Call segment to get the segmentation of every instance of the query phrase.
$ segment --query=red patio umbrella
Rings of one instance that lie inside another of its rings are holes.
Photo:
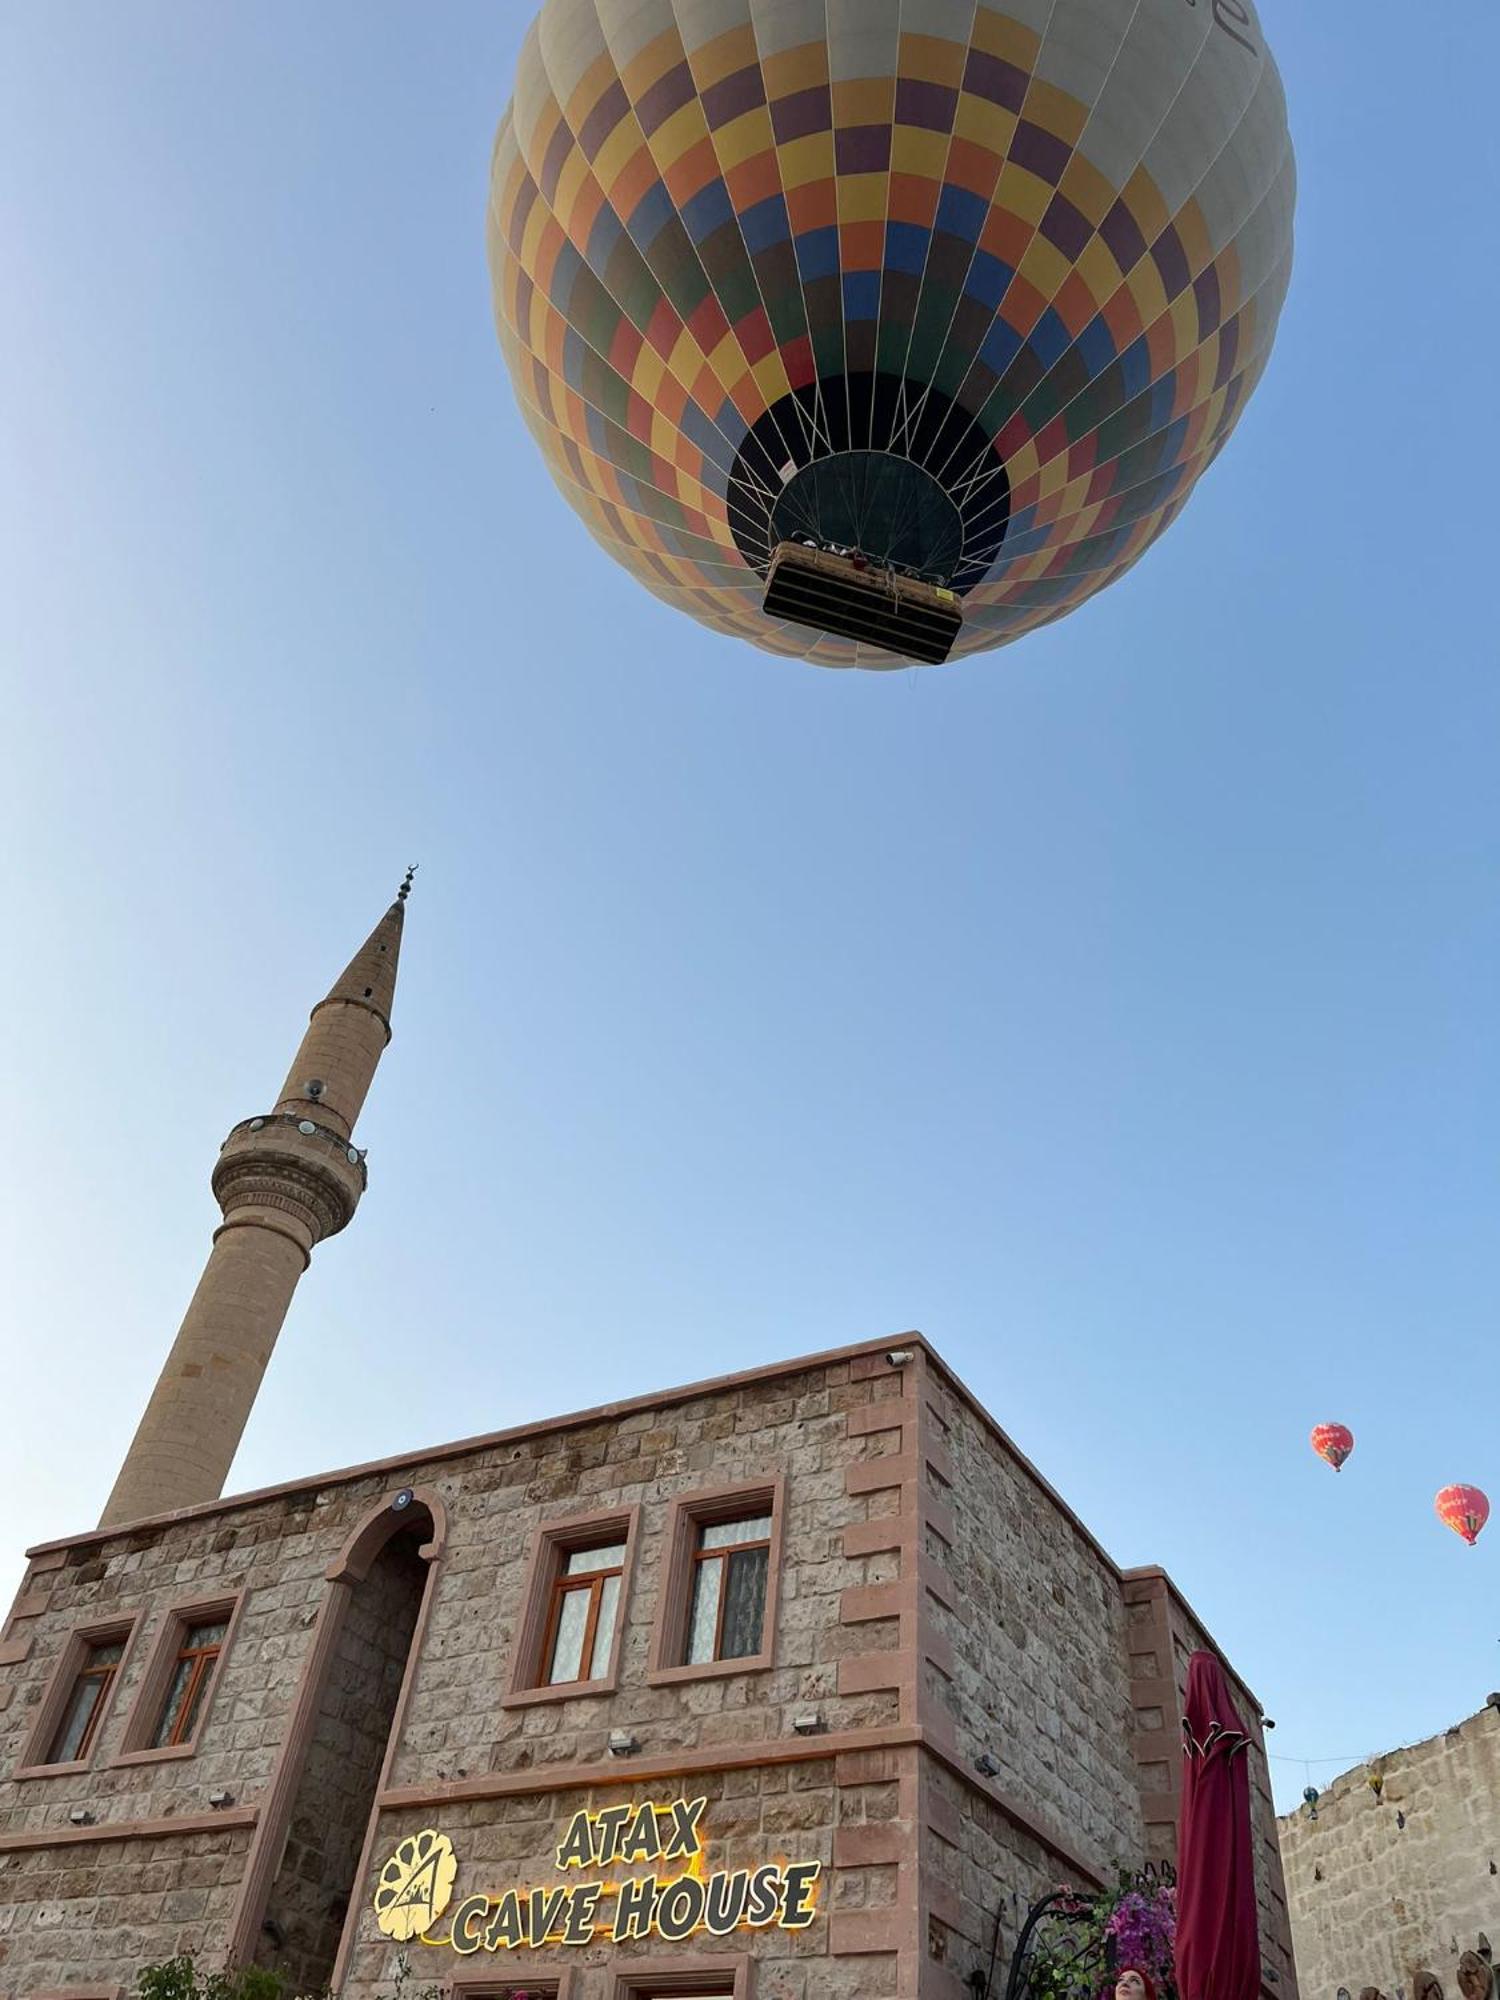
[[[1175,1981],[1180,2000],[1256,2000],[1260,1985],[1260,1958],[1250,1802],[1249,1737],[1233,1702],[1223,1666],[1215,1655],[1199,1651],[1190,1659],[1184,1724],[1185,1764],[1179,1831]]]

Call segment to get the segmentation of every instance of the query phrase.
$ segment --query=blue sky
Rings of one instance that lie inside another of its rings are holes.
[[[0,594],[4,623],[1,1263],[11,1427],[6,1571],[27,1542],[93,1523],[197,1276],[216,1216],[207,1176],[227,1126],[271,1103],[307,1012],[418,860],[391,1051],[362,1124],[372,1181],[361,1215],[304,1282],[233,1474],[239,1488],[919,1325],[1123,1563],[1164,1563],[1277,1718],[1276,1754],[1338,1765],[1448,1725],[1500,1686],[1499,1527],[1472,1553],[1435,1522],[1431,1496],[1451,1478],[1500,1488],[1496,1321],[1497,692],[1492,525],[1496,25],[1485,9],[1264,0],[1300,146],[1299,265],[1274,364],[1240,430],[1174,530],[1126,582],[1058,628],[985,660],[916,675],[849,676],[771,660],[679,621],[612,569],[556,494],[514,409],[491,327],[482,230],[488,154],[529,8],[514,0],[425,8],[72,3],[11,5],[0,95]],[[1338,1480],[1310,1455],[1308,1427],[1338,1417],[1361,1441]]]

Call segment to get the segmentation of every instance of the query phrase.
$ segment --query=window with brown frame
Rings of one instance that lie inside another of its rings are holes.
[[[713,1965],[696,1969],[689,1965],[674,1967],[669,1971],[659,1963],[642,1965],[619,1973],[616,1977],[613,2000],[746,2000],[749,1992],[749,1964],[747,1960],[731,1961],[719,1960]]]
[[[685,1664],[700,1665],[755,1656],[762,1651],[773,1522],[768,1509],[739,1519],[697,1523],[687,1636],[683,1656]]]
[[[241,1588],[229,1596],[200,1599],[168,1607],[159,1624],[113,1763],[121,1765],[185,1758],[195,1754],[231,1650],[247,1593]]]
[[[615,1684],[634,1559],[639,1508],[629,1506],[539,1524],[533,1536],[504,1706],[520,1706],[610,1692]]]
[[[768,1670],[773,1665],[785,1506],[785,1479],[778,1474],[763,1480],[752,1480],[680,1495],[671,1502],[665,1530],[660,1583],[646,1679],[650,1685]]]
[[[496,1978],[491,1970],[465,1967],[452,1972],[446,1991],[449,2000],[571,2000],[575,1992],[575,1974],[570,1970],[551,1972],[541,1976],[526,1975],[518,1978]]]
[[[49,1765],[76,1763],[86,1759],[92,1750],[124,1652],[126,1638],[124,1634],[88,1641],[61,1714],[48,1744],[44,1762]]]
[[[148,1744],[155,1749],[180,1746],[193,1738],[224,1644],[228,1628],[228,1615],[183,1627],[162,1706]]]
[[[552,1584],[546,1636],[541,1656],[543,1685],[554,1686],[598,1682],[606,1677],[613,1648],[626,1555],[624,1537],[602,1546],[559,1550],[559,1567]]]
[[[517,1983],[502,1982],[454,1980],[451,1990],[456,2000],[559,2000],[565,1990],[556,1979],[538,1981],[528,1977]]]
[[[657,1985],[627,1988],[632,2000],[726,2000],[726,1996],[732,1996],[734,1990],[731,1984],[718,1983],[708,1984],[694,1979],[691,1989],[679,1987],[669,1988]]]

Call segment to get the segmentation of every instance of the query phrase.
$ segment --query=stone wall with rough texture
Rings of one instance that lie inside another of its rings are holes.
[[[1101,1871],[1140,1861],[1144,1854],[1143,1822],[1130,1745],[1129,1683],[1125,1665],[1125,1622],[1117,1572],[968,1404],[938,1386],[933,1402],[940,1443],[952,1465],[955,1533],[951,1549],[931,1542],[930,1555],[953,1579],[952,1605],[935,1605],[935,1617],[953,1652],[957,1670],[944,1691],[960,1754],[966,1763],[987,1750],[1001,1765],[998,1783],[1028,1801]]]
[[[841,1592],[878,1576],[880,1557],[846,1558],[840,1540],[852,1514],[844,1474],[866,1445],[848,1436],[847,1413],[901,1387],[897,1379],[851,1380],[848,1363],[581,1426],[562,1438],[545,1433],[469,1461],[461,1479],[440,1472],[431,1478],[450,1508],[449,1549],[417,1680],[412,1714],[392,1777],[396,1785],[471,1772],[605,1759],[612,1729],[631,1727],[649,1755],[786,1737],[795,1714],[813,1701],[831,1730],[885,1723],[895,1714],[888,1696],[837,1694],[836,1663],[851,1640],[840,1620]],[[770,1672],[653,1688],[647,1678],[670,1500],[706,1488],[778,1475],[787,1475],[784,1567],[776,1663]],[[617,1505],[641,1507],[635,1569],[626,1609],[617,1693],[520,1708],[503,1706],[507,1674],[522,1618],[527,1561],[534,1531],[548,1522]]]
[[[137,1967],[182,1951],[210,1959],[227,1928],[247,1845],[244,1832],[225,1832],[0,1854],[0,1994],[7,2000],[23,2000],[29,1993],[85,1983],[118,1983],[130,1988]]]
[[[982,1792],[941,1768],[930,1768],[925,1779],[921,1863],[929,1884],[926,1949],[930,1961],[951,1969],[960,1984],[976,1969],[987,1973],[994,1964],[993,1994],[1001,1994],[1013,1944],[1030,1906],[1057,1885],[1062,1870],[1056,1857],[1023,1832]]]
[[[1450,2000],[1457,2000],[1456,1971],[1459,1956],[1483,1932],[1500,1948],[1500,1796],[1500,1711],[1488,1707],[1442,1735],[1384,1755],[1341,1776],[1323,1790],[1314,1820],[1305,1806],[1279,1822],[1299,1980],[1305,2000],[1334,2000],[1341,1985],[1356,1995],[1366,1984],[1413,1999],[1418,1971],[1435,1972]],[[1378,1797],[1367,1779],[1372,1771],[1382,1779]]]

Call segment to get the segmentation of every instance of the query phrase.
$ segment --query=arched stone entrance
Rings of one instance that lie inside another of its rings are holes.
[[[288,1727],[248,1859],[231,1944],[231,1961],[275,1968],[287,1976],[291,1993],[321,1993],[333,1986],[352,1898],[367,1861],[376,1797],[389,1776],[441,1564],[447,1525],[442,1503],[433,1493],[404,1489],[371,1510],[332,1565]]]

